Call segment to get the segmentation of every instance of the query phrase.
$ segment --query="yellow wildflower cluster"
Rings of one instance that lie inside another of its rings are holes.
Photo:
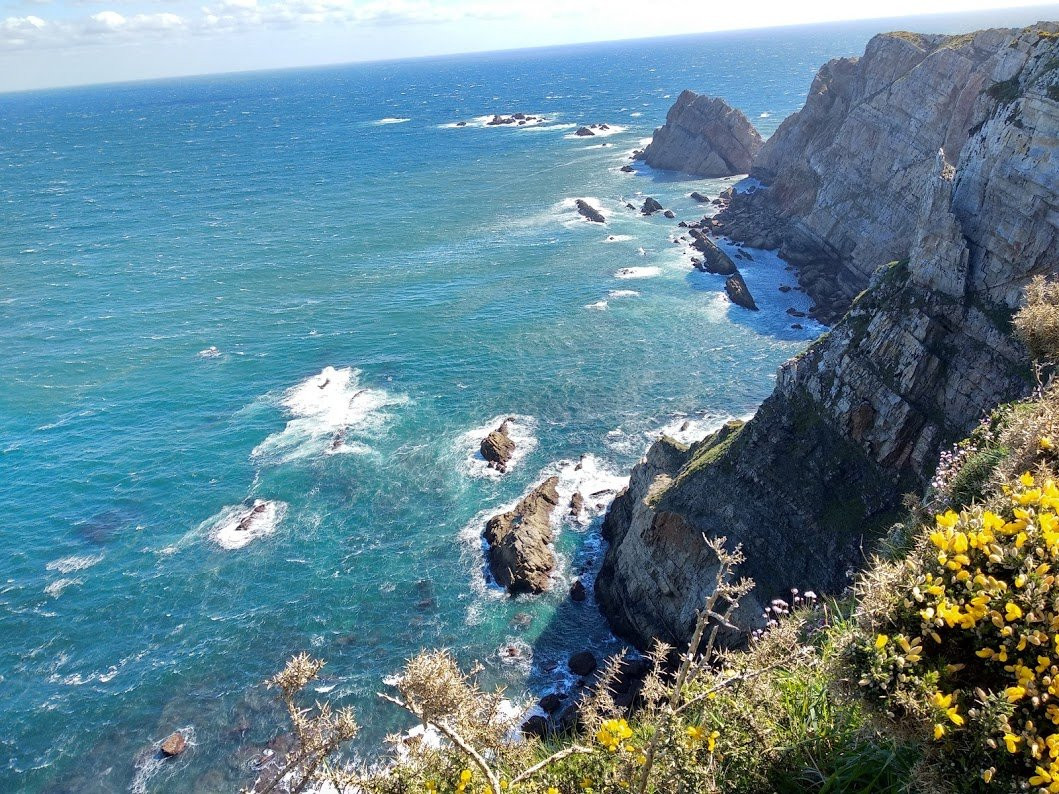
[[[907,681],[918,675],[931,700],[924,712],[934,715],[933,737],[939,741],[952,732],[966,729],[968,716],[977,715],[985,732],[1000,754],[1025,765],[1025,782],[1043,792],[1059,793],[1059,584],[1050,570],[1059,559],[1059,488],[1051,479],[1039,483],[1028,473],[1005,490],[996,511],[979,508],[937,515],[924,555],[912,567],[906,629],[911,636],[876,634],[872,652],[898,674],[894,680]],[[990,697],[1003,706],[988,722],[983,716]],[[976,695],[958,688],[962,681],[983,682]],[[994,779],[995,765],[980,773],[986,783]]]
[[[611,752],[617,752],[622,747],[622,743],[631,738],[633,734],[631,729],[626,720],[622,719],[605,719],[596,735],[597,741]],[[624,749],[628,750],[632,747],[627,745]]]

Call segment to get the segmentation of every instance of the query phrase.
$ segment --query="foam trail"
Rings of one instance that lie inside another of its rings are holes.
[[[591,310],[599,311],[603,311],[607,310],[608,306],[608,300],[600,300],[599,301],[585,305],[584,308]]]
[[[254,540],[274,533],[278,525],[286,514],[288,506],[284,502],[256,499],[252,506],[240,505],[227,506],[214,517],[204,522],[208,536],[221,547],[230,550],[242,548]]]
[[[372,122],[370,123],[374,126],[379,126],[404,123],[410,121],[410,118],[398,117],[386,117]]]
[[[286,392],[280,403],[292,417],[282,431],[270,435],[252,451],[251,456],[272,463],[285,463],[302,458],[325,454],[371,451],[369,447],[349,438],[379,429],[391,417],[379,410],[386,406],[409,403],[405,395],[392,395],[381,389],[360,388],[359,371],[348,367],[338,369],[329,366]]]
[[[657,276],[660,272],[660,268],[655,266],[645,266],[641,267],[630,267],[622,268],[615,272],[614,277],[620,279],[632,279],[649,278]]]

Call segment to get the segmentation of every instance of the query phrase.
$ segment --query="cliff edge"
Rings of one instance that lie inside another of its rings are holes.
[[[686,640],[716,564],[702,536],[726,536],[747,550],[743,573],[758,581],[736,622],[745,628],[757,624],[764,604],[794,587],[836,593],[848,584],[848,571],[863,564],[873,532],[887,527],[899,508],[902,493],[924,489],[941,447],[965,435],[986,409],[1028,393],[1033,380],[1025,352],[1011,338],[1010,319],[1026,282],[1037,273],[1059,273],[1059,24],[1044,23],[1022,30],[993,30],[957,37],[887,34],[873,38],[863,58],[833,61],[820,70],[804,109],[785,121],[755,159],[752,171],[767,187],[735,198],[720,220],[722,230],[752,242],[773,242],[799,265],[800,277],[831,317],[851,306],[832,331],[780,369],[775,390],[748,424],[730,426],[688,448],[664,438],[653,445],[607,516],[603,532],[610,543],[596,585],[600,605],[617,632],[642,647],[654,637],[677,643]]]

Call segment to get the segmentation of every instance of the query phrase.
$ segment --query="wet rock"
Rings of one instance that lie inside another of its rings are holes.
[[[702,203],[706,203],[710,200],[708,197],[697,191],[695,191],[690,194],[690,198],[691,198],[698,202]]]
[[[513,510],[493,517],[487,522],[484,535],[489,545],[489,566],[494,579],[513,595],[521,593],[541,593],[549,588],[550,576],[556,565],[555,555],[550,546],[553,536],[549,518],[560,500],[556,487],[560,479],[554,476],[544,481],[518,503]]]
[[[579,491],[575,491],[570,500],[570,504],[569,515],[576,517],[580,515],[584,507],[584,498]]]
[[[593,653],[587,650],[576,653],[569,658],[568,662],[568,666],[571,672],[580,677],[586,677],[594,672],[597,668],[597,661]]]
[[[569,595],[572,601],[579,603],[585,601],[587,594],[586,589],[580,579],[575,579],[570,588]]]
[[[594,136],[595,134],[592,130],[587,127],[583,126],[576,129],[575,135],[581,137]]]
[[[456,127],[465,127],[467,126],[467,122],[465,121],[460,121],[456,123]]]
[[[675,213],[671,210],[667,209],[663,211],[663,216],[669,219],[671,219],[675,218]]]
[[[758,307],[741,274],[737,272],[726,278],[725,285],[726,292],[733,303],[749,310],[757,311]]]
[[[506,473],[508,465],[517,447],[509,435],[511,422],[514,418],[509,417],[495,430],[490,432],[481,443],[480,452],[489,465],[502,473]]]
[[[539,704],[540,708],[548,714],[553,714],[561,708],[565,696],[554,692],[546,695],[540,699]]]
[[[605,217],[596,209],[582,199],[577,199],[575,202],[578,213],[591,222],[601,223],[605,223]]]
[[[691,233],[693,239],[692,246],[703,254],[702,271],[710,273],[728,276],[738,272],[736,265],[728,255],[710,239],[708,235],[695,228]]]
[[[160,749],[161,754],[166,757],[174,757],[183,753],[187,748],[187,741],[183,734],[179,731],[175,731],[161,742]]]
[[[657,211],[663,210],[663,206],[658,201],[652,197],[646,197],[641,208],[641,213],[644,215],[650,215]]]
[[[622,166],[619,170],[626,173],[631,173],[635,172],[634,167],[628,164]]]

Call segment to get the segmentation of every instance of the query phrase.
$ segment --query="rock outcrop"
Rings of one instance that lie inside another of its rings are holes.
[[[1020,31],[992,30],[961,36],[890,33],[873,37],[862,57],[833,60],[822,68],[813,83],[804,108],[784,121],[755,158],[751,174],[765,184],[765,189],[735,195],[717,219],[721,232],[756,247],[775,248],[798,269],[801,282],[818,306],[818,316],[827,323],[838,319],[881,263],[909,258],[938,150],[953,165],[983,124],[997,113],[1005,88],[1028,77],[1026,70],[1046,68],[1038,53],[1054,48],[1054,41],[1037,36],[1038,29],[1051,30],[1047,24]]]
[[[605,216],[581,198],[575,201],[576,208],[578,213],[589,221],[599,223],[605,223]]]
[[[557,490],[558,478],[553,476],[544,481],[518,503],[513,510],[493,517],[487,522],[484,535],[489,545],[489,566],[495,581],[513,595],[521,593],[539,593],[549,589],[550,575],[557,563],[551,544],[553,534],[550,519],[559,502]]]
[[[480,452],[489,465],[502,473],[506,473],[508,465],[516,449],[516,445],[509,435],[512,420],[509,416],[496,430],[491,431],[482,441],[480,447]]]
[[[730,300],[735,304],[743,308],[756,312],[758,308],[754,299],[741,274],[737,270],[725,279],[725,290]]]
[[[666,124],[655,131],[652,140],[640,157],[653,167],[712,178],[748,173],[755,155],[762,146],[761,136],[742,112],[729,106],[724,100],[697,94],[689,90],[684,90],[667,114]]]
[[[650,215],[655,212],[663,210],[663,206],[657,200],[652,197],[646,197],[641,208],[641,213],[644,215]]]
[[[863,560],[873,538],[897,515],[902,493],[924,489],[942,446],[964,436],[994,405],[1027,394],[1033,381],[1025,352],[1011,337],[1010,320],[1028,280],[1038,273],[1059,274],[1059,45],[1059,25],[1049,23],[1018,31],[988,31],[957,38],[892,34],[873,38],[864,57],[825,65],[803,110],[786,120],[753,168],[768,188],[731,197],[740,224],[825,256],[806,287],[814,297],[865,289],[833,330],[779,370],[775,390],[745,426],[730,426],[689,448],[666,438],[654,443],[608,514],[603,529],[610,544],[597,580],[597,599],[616,631],[643,647],[655,636],[676,644],[686,640],[717,564],[702,533],[742,544],[748,558],[741,571],[758,583],[735,622],[754,627],[768,601],[795,588],[838,593]]]

